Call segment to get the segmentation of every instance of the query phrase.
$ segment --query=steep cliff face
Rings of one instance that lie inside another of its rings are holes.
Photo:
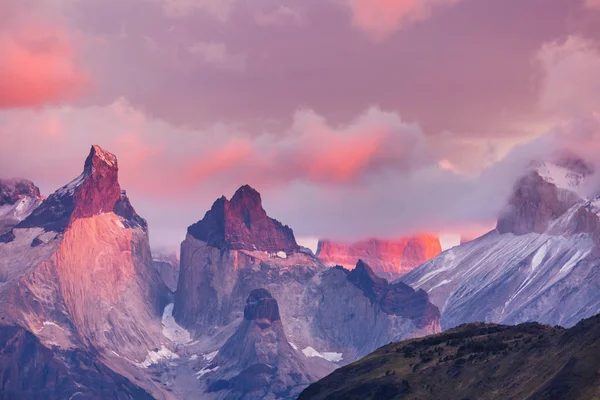
[[[84,399],[153,400],[151,395],[125,378],[115,373],[104,365],[95,353],[83,350],[67,350],[51,349],[43,345],[34,334],[15,326],[0,326],[0,398],[29,400],[38,399]]]
[[[160,316],[165,303],[167,290],[153,267],[145,221],[137,215],[118,183],[118,169],[116,157],[94,145],[86,159],[83,173],[74,181],[52,194],[28,217],[12,229],[13,240],[0,245],[0,253],[6,256],[0,260],[0,271],[4,270],[7,282],[0,287],[0,294],[11,306],[2,311],[7,319],[26,327],[46,341],[66,347],[91,345],[103,351],[112,351],[135,361],[143,361],[150,349],[159,346],[162,338]]]
[[[431,235],[422,235],[396,240],[385,240],[373,239],[350,244],[337,243],[324,240],[318,242],[317,257],[327,265],[339,265],[351,270],[359,260],[363,260],[372,267],[376,274],[387,279],[394,280],[406,274],[418,266],[440,254],[442,250],[439,238]]]
[[[572,171],[563,166],[548,164],[540,165],[517,183],[515,191],[505,212],[499,217],[497,229],[479,238],[451,249],[409,273],[401,280],[414,287],[426,290],[434,303],[442,310],[442,327],[449,328],[468,322],[480,321],[513,324],[532,320],[551,325],[572,326],[582,319],[600,313],[600,297],[595,289],[600,282],[596,272],[600,262],[600,199],[596,197],[591,199],[582,198],[583,192],[581,188],[591,170],[571,157],[566,165],[572,165],[576,170]]]
[[[310,373],[305,363],[306,357],[291,346],[286,337],[279,313],[278,303],[266,289],[256,289],[249,294],[244,311],[244,317],[236,331],[225,343],[212,363],[205,370],[215,371],[207,388],[207,392],[230,398],[246,399],[279,398],[294,398],[305,387],[318,377]]]
[[[167,251],[163,252],[157,252],[153,251],[153,265],[158,272],[162,280],[173,294],[177,289],[180,269],[180,260],[176,253]]]

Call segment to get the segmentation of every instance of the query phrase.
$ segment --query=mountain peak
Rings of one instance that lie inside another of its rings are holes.
[[[103,149],[97,145],[93,145],[87,158],[84,165],[84,172],[91,173],[98,168],[108,168],[118,170],[118,166],[117,157],[113,154]]]
[[[84,169],[81,175],[49,196],[33,213],[18,226],[23,228],[36,227],[41,227],[48,231],[62,232],[76,219],[89,217],[108,212],[113,212],[122,217],[129,226],[139,226],[146,230],[146,221],[136,214],[127,197],[125,191],[121,190],[118,180],[118,164],[116,156],[96,145],[92,145],[84,164]]]
[[[197,239],[205,242],[214,247],[238,250],[277,252],[296,252],[298,248],[292,229],[269,217],[263,208],[260,194],[250,186],[244,185],[238,189],[229,201],[224,197],[219,198],[205,215],[203,219],[188,228],[188,233]]]
[[[231,203],[235,204],[238,203],[242,203],[254,205],[256,207],[262,207],[262,201],[260,193],[249,185],[243,185],[235,192],[231,199]]]
[[[376,299],[379,288],[388,284],[387,280],[376,275],[370,266],[360,259],[354,269],[348,275],[347,279],[353,284],[364,292],[366,296],[370,298],[373,302]]]

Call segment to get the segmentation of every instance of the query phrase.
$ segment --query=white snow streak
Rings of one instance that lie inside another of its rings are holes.
[[[341,353],[329,352],[319,352],[313,348],[312,347],[308,347],[302,350],[302,351],[305,356],[310,358],[313,357],[317,357],[322,358],[331,362],[339,362],[343,360],[343,354]]]

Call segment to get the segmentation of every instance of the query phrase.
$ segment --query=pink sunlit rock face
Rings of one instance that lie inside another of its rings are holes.
[[[189,227],[188,232],[198,240],[202,240],[215,247],[225,247],[237,250],[255,250],[273,252],[283,251],[292,252],[299,250],[292,229],[267,216],[266,212],[263,208],[260,194],[254,189],[247,185],[239,188],[230,200],[223,197],[217,200],[201,221]]]
[[[317,252],[317,257],[328,265],[340,265],[348,269],[353,269],[359,259],[365,260],[377,275],[392,280],[400,277],[411,271],[418,266],[440,254],[442,250],[439,238],[432,235],[421,235],[397,240],[386,240],[372,239],[350,244],[338,243],[326,240],[319,241]]]

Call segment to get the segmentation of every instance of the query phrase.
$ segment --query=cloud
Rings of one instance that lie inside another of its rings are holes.
[[[415,22],[424,20],[430,17],[434,8],[443,5],[450,5],[458,2],[461,0],[346,0],[351,9],[353,21],[354,25],[370,34],[377,39],[384,39],[405,25]]]
[[[7,13],[10,19],[0,25],[0,108],[34,107],[46,104],[72,100],[78,97],[85,89],[89,88],[90,80],[78,63],[77,52],[69,31],[58,18],[46,18],[42,15],[45,8],[35,2],[20,3],[9,1],[0,6],[0,14]]]
[[[162,5],[166,15],[173,18],[178,18],[188,16],[197,11],[202,11],[222,21],[227,21],[231,13],[236,2],[236,0],[151,0],[154,1],[159,1]]]
[[[587,7],[592,8],[599,8],[600,10],[600,0],[585,0],[585,3]]]
[[[304,18],[301,12],[294,8],[286,6],[280,5],[278,7],[266,12],[260,12],[255,15],[255,20],[258,25],[263,26],[270,26],[295,25],[299,25],[303,23]]]
[[[188,51],[192,54],[200,58],[205,64],[216,67],[232,70],[243,71],[246,66],[246,57],[242,54],[232,54],[224,43],[212,42],[199,42],[189,47]]]
[[[276,132],[251,133],[234,124],[216,124],[204,130],[176,127],[146,114],[133,106],[123,97],[106,106],[62,107],[0,112],[0,139],[8,145],[0,147],[0,169],[35,180],[46,194],[72,179],[80,172],[82,161],[93,143],[103,146],[119,156],[121,183],[128,191],[136,208],[150,223],[154,243],[173,245],[183,237],[186,226],[198,220],[217,197],[229,195],[242,184],[250,184],[262,192],[268,213],[292,226],[299,236],[322,237],[345,240],[354,240],[372,236],[391,237],[423,231],[458,230],[492,220],[510,192],[514,181],[531,159],[550,145],[541,140],[522,146],[480,173],[468,175],[449,167],[445,160],[469,156],[479,151],[487,151],[485,146],[464,152],[461,146],[439,146],[415,124],[404,122],[398,113],[371,107],[345,123],[334,124],[313,110],[305,109],[295,112],[289,128]],[[26,159],[21,156],[24,148],[29,152]]]
[[[578,36],[570,36],[565,40],[550,42],[543,45],[538,53],[536,58],[542,70],[542,77],[540,99],[540,106],[545,110],[564,118],[568,118],[586,116],[595,112],[600,112],[600,64],[600,52],[596,43],[588,39]]]

